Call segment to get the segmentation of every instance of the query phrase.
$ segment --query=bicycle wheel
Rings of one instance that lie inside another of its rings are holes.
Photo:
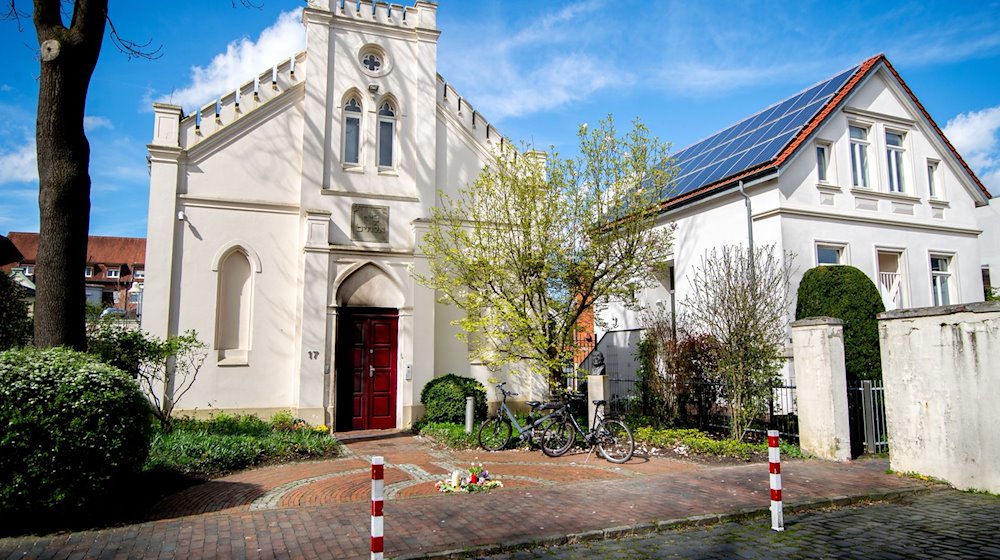
[[[484,421],[480,428],[478,435],[478,440],[481,447],[486,450],[491,451],[497,451],[503,449],[509,444],[512,433],[512,427],[509,419],[498,417],[493,417]]]
[[[608,419],[601,422],[596,429],[597,433],[596,442],[599,452],[609,461],[615,463],[624,463],[632,457],[634,452],[634,441],[631,431],[624,422],[616,419]]]
[[[576,433],[572,422],[568,417],[559,421],[555,421],[548,426],[543,433],[541,439],[541,447],[544,454],[550,457],[557,457],[565,454],[571,449],[575,441]]]

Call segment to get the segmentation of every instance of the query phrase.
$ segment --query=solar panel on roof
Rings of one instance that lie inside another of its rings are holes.
[[[817,113],[847,81],[858,70],[857,66],[812,86],[772,105],[732,125],[717,133],[679,151],[674,155],[677,172],[674,179],[672,196],[677,196],[734,175],[773,159]]]

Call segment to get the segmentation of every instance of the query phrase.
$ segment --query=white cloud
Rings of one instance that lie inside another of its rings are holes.
[[[979,177],[992,193],[1000,194],[1000,137],[1000,105],[986,109],[960,114],[948,121],[944,129],[945,134],[963,157],[976,172]]]
[[[170,94],[159,97],[158,101],[179,104],[189,111],[201,106],[241,85],[275,64],[305,48],[305,32],[300,20],[302,8],[280,14],[274,24],[262,31],[256,42],[244,37],[229,44],[225,52],[216,56],[207,67],[195,66],[191,68],[191,84]]]
[[[521,117],[553,109],[586,99],[599,90],[632,82],[631,75],[612,65],[613,54],[605,47],[594,53],[593,45],[601,42],[600,35],[605,29],[593,14],[605,5],[597,0],[586,0],[571,3],[527,20],[521,27],[476,28],[475,33],[465,33],[457,48],[439,51],[441,65],[446,79],[455,79],[460,92],[468,97],[483,116],[495,123],[512,116]]]
[[[2,84],[1,86],[0,84],[0,92],[4,92],[5,93],[13,91],[13,89],[10,85],[6,84]]]
[[[101,129],[113,129],[114,127],[112,122],[108,118],[97,116],[84,116],[84,125],[85,131],[89,133]]]
[[[0,184],[29,182],[36,181],[38,177],[37,173],[36,142],[32,139],[19,147],[9,152],[0,152]]]

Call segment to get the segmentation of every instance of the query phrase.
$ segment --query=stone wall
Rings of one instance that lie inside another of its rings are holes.
[[[890,450],[891,469],[900,472],[913,472],[942,479],[961,489],[981,489],[1000,494],[1000,439],[997,429],[1000,424],[1000,302],[987,302],[966,305],[900,310],[880,314],[879,326]]]

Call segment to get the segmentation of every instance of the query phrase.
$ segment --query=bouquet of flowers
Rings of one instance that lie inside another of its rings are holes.
[[[470,465],[468,477],[463,477],[460,471],[454,471],[451,476],[450,480],[436,482],[435,485],[439,492],[447,493],[462,492],[468,493],[483,492],[488,492],[495,488],[501,488],[503,485],[501,481],[491,479],[488,471],[484,468],[482,463],[475,464],[475,462]]]

